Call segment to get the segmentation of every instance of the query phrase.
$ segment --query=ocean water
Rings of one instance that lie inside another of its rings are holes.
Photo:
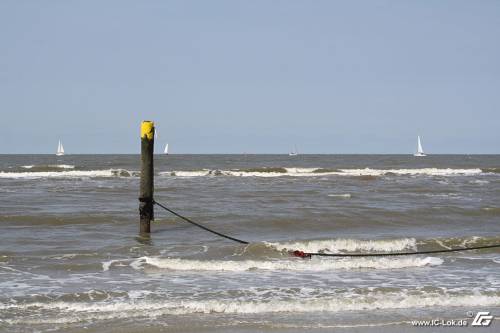
[[[0,332],[163,332],[293,332],[446,331],[450,328],[437,327],[426,329],[411,326],[411,320],[442,319],[470,319],[471,312],[490,311],[495,317],[500,315],[500,249],[399,257],[302,259],[289,255],[292,250],[332,253],[377,253],[500,244],[500,155],[446,155],[421,158],[399,155],[301,155],[293,157],[276,155],[160,155],[155,157],[155,198],[178,212],[219,231],[250,242],[244,245],[225,240],[190,225],[157,208],[150,238],[138,237],[138,217],[139,155],[0,155]],[[488,330],[499,329],[497,317]]]

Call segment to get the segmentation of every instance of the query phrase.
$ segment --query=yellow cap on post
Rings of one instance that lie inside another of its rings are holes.
[[[154,136],[154,122],[150,121],[143,121],[141,125],[141,139],[144,138],[146,138],[150,140],[153,140]]]

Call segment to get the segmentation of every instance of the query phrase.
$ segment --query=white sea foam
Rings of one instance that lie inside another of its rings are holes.
[[[350,252],[357,251],[366,251],[389,252],[400,251],[410,249],[416,249],[416,238],[400,238],[402,239],[374,240],[344,239],[307,240],[291,242],[263,242],[268,246],[276,249],[280,251],[287,251],[300,250],[306,252],[322,252],[337,253],[340,251],[346,251]]]
[[[232,300],[223,299],[217,300],[151,300],[142,298],[117,301],[81,302],[71,302],[59,301],[47,303],[40,302],[7,304],[0,304],[0,310],[14,309],[18,310],[45,311],[54,312],[58,315],[50,316],[45,315],[34,320],[32,316],[26,317],[20,316],[14,319],[6,319],[5,323],[16,324],[68,323],[92,319],[108,319],[142,317],[155,317],[171,314],[177,315],[197,313],[254,314],[287,312],[292,313],[307,313],[330,312],[335,313],[353,311],[366,311],[384,309],[407,309],[437,307],[491,307],[500,305],[500,299],[499,295],[475,294],[451,294],[427,293],[409,294],[405,292],[396,292],[390,293],[374,292],[363,295],[341,295],[334,297],[299,298],[284,300],[236,299]]]
[[[102,263],[103,271],[108,271],[110,269],[111,265],[117,262],[121,262],[126,261],[128,260],[117,259],[115,260],[111,260],[103,262]]]
[[[254,177],[282,177],[286,176],[297,177],[311,177],[326,176],[330,175],[335,176],[382,176],[386,175],[437,176],[450,176],[463,175],[468,176],[481,174],[482,170],[478,168],[470,169],[433,168],[405,169],[373,169],[369,168],[359,169],[341,169],[330,171],[318,168],[283,168],[284,172],[270,171],[256,171],[234,170],[211,170],[207,169],[190,171],[170,171],[160,172],[160,175],[168,176],[185,177],[223,176]]]
[[[23,168],[27,169],[31,169],[35,167],[43,167],[52,168],[69,169],[73,169],[76,167],[73,165],[62,164],[59,164],[55,165],[30,165],[20,166]]]
[[[325,259],[321,258],[314,258],[306,260],[293,258],[288,260],[243,260],[239,261],[227,260],[197,260],[174,258],[151,257],[145,256],[135,260],[129,265],[135,269],[144,269],[144,265],[148,265],[163,269],[185,271],[219,271],[238,272],[256,270],[278,270],[301,271],[324,271],[340,269],[344,270],[368,268],[369,269],[395,269],[415,267],[442,265],[443,260],[435,257],[428,257],[422,258],[416,257],[394,258],[332,258]]]
[[[418,175],[441,176],[464,175],[474,175],[481,174],[482,170],[478,168],[472,169],[462,169],[440,168],[432,168],[410,169],[374,169],[367,168],[363,169],[343,169],[341,170],[343,174],[348,174],[354,176],[380,176],[389,174],[404,175]]]
[[[132,176],[136,173],[122,169],[107,169],[105,170],[91,170],[85,171],[81,170],[63,171],[51,171],[29,172],[0,172],[0,178],[16,179],[31,178],[86,178],[109,177],[125,177]]]
[[[196,177],[209,176],[211,171],[209,170],[201,170],[197,171],[176,171],[160,172],[159,175],[163,175],[181,177]]]
[[[477,180],[477,179],[472,181],[469,183],[481,185],[487,184],[491,183],[489,181],[485,180]]]
[[[74,169],[75,167],[74,165],[62,164],[58,164],[56,165],[49,165],[49,167],[51,167],[63,169]]]
[[[163,176],[188,177],[223,176],[252,177],[281,177],[285,176],[292,177],[342,176],[349,176],[353,177],[360,176],[407,175],[418,176],[418,175],[437,176],[472,175],[476,175],[482,173],[481,169],[442,169],[434,168],[412,169],[344,169],[328,172],[322,172],[322,170],[317,168],[283,168],[284,172],[267,172],[236,170],[211,170],[207,169],[191,171],[172,171],[160,172],[159,174]],[[92,170],[71,170],[76,167],[72,165],[59,164],[61,165],[48,165],[45,167],[61,169],[61,171],[37,171],[15,172],[0,172],[0,178],[10,178],[14,179],[23,178],[68,178],[91,177],[112,177],[116,176],[123,177],[136,176],[139,172],[120,169]],[[21,167],[28,170],[38,167],[35,165],[27,165]]]
[[[347,193],[345,194],[328,194],[329,197],[346,198],[351,198],[351,194]]]

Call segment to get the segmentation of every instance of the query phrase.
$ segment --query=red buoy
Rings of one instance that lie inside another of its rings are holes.
[[[306,258],[311,258],[311,254],[307,253],[303,252],[305,251],[296,250],[292,252],[290,252],[290,253],[295,256],[297,257]]]

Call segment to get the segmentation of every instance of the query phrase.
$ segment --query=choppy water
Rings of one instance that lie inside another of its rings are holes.
[[[0,331],[13,332],[54,330],[64,332],[205,331],[301,331],[314,328],[319,331],[410,330],[412,319],[464,318],[467,311],[488,311],[500,316],[500,250],[487,250],[426,256],[367,258],[315,258],[308,260],[289,256],[288,250],[335,252],[378,252],[445,248],[500,243],[500,156],[431,156],[424,158],[397,156],[302,155],[297,157],[264,155],[173,155],[156,157],[156,199],[198,221],[235,237],[251,241],[250,246],[232,243],[193,227],[156,208],[156,221],[150,240],[138,238],[138,155],[23,156],[3,155],[0,161]]]

